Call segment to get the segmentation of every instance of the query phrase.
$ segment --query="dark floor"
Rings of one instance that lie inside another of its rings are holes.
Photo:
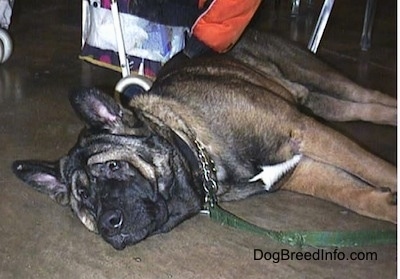
[[[278,252],[284,249],[294,252],[302,250],[218,225],[204,216],[198,216],[184,223],[169,234],[152,237],[137,245],[118,252],[98,236],[87,231],[67,208],[60,207],[46,197],[31,190],[15,178],[9,169],[13,160],[29,158],[56,159],[67,151],[73,144],[81,125],[69,106],[67,96],[70,88],[82,85],[92,85],[111,90],[121,75],[105,69],[92,66],[77,59],[80,49],[80,2],[67,0],[51,1],[17,1],[10,31],[16,45],[10,60],[0,66],[0,141],[2,157],[0,164],[0,278],[295,278],[395,278],[397,269],[396,246],[368,247],[338,250],[348,255],[352,252],[376,252],[377,260],[340,261],[336,260],[292,260],[275,263],[266,260],[256,261],[252,258],[254,249],[261,249],[265,252]],[[396,21],[397,13],[396,0],[379,1],[371,50],[367,52],[360,52],[359,44],[365,0],[353,0],[336,3],[318,54],[322,58],[362,85],[380,90],[391,95],[396,96]],[[224,204],[227,208],[261,226],[277,229],[336,230],[395,228],[394,225],[359,216],[334,205],[311,198],[287,192],[254,197],[246,201]],[[254,25],[264,30],[274,30],[305,45],[321,2],[316,0],[313,9],[303,5],[299,17],[290,17],[289,1],[283,1],[277,11],[273,9],[272,1],[267,1],[255,19]],[[396,128],[360,123],[337,124],[332,124],[373,152],[395,164],[397,144]],[[302,251],[316,252],[316,249],[307,248]]]

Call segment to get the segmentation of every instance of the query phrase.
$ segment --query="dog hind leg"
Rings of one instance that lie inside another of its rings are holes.
[[[310,55],[310,63],[314,65],[315,69],[308,69],[306,65],[300,61],[296,64],[298,57],[292,57],[292,63],[288,64],[277,64],[286,60],[282,57],[271,62],[272,57],[266,57],[266,53],[258,53],[262,58],[256,55],[247,49],[241,49],[240,56],[240,60],[268,76],[289,91],[297,103],[309,109],[316,115],[331,121],[354,121],[359,120],[366,121],[378,124],[397,125],[397,100],[380,92],[361,87],[340,75]],[[293,68],[298,69],[293,72]]]
[[[375,103],[359,103],[345,100],[341,100],[333,97],[313,92],[309,92],[308,94],[299,99],[299,103],[305,107],[309,108],[314,114],[330,121],[365,121],[379,124],[383,124],[395,126],[397,125],[397,108]]]
[[[271,34],[262,34],[253,30],[249,30],[232,50],[231,53],[235,58],[266,74],[286,79],[290,83],[299,84],[322,95],[327,95],[338,99],[345,100],[357,103],[372,104],[380,104],[389,107],[397,108],[397,100],[390,96],[375,90],[364,88],[353,82],[317,58],[318,57],[307,50],[293,43]],[[299,93],[294,90],[290,91],[296,96]]]

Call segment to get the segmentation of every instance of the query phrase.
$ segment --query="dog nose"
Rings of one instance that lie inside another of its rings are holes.
[[[100,216],[99,223],[99,229],[101,234],[109,236],[112,236],[118,233],[119,233],[122,228],[123,224],[123,215],[121,211],[119,210],[109,210],[104,213],[104,214]]]

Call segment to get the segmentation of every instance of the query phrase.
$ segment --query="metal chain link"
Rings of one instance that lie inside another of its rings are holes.
[[[217,203],[217,198],[216,194],[218,189],[218,185],[216,175],[216,170],[214,161],[209,157],[204,146],[197,140],[194,140],[194,142],[198,151],[198,155],[201,165],[203,172],[204,181],[203,182],[203,187],[205,191],[205,201],[203,209],[200,213],[209,214],[209,209],[213,207]]]

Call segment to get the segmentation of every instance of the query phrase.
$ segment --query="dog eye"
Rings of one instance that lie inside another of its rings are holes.
[[[121,165],[118,161],[112,161],[108,163],[108,167],[111,171],[115,171],[119,169],[120,169]]]
[[[79,188],[77,192],[78,192],[79,197],[84,200],[88,199],[89,195],[87,188],[86,188],[80,187],[82,188]]]

